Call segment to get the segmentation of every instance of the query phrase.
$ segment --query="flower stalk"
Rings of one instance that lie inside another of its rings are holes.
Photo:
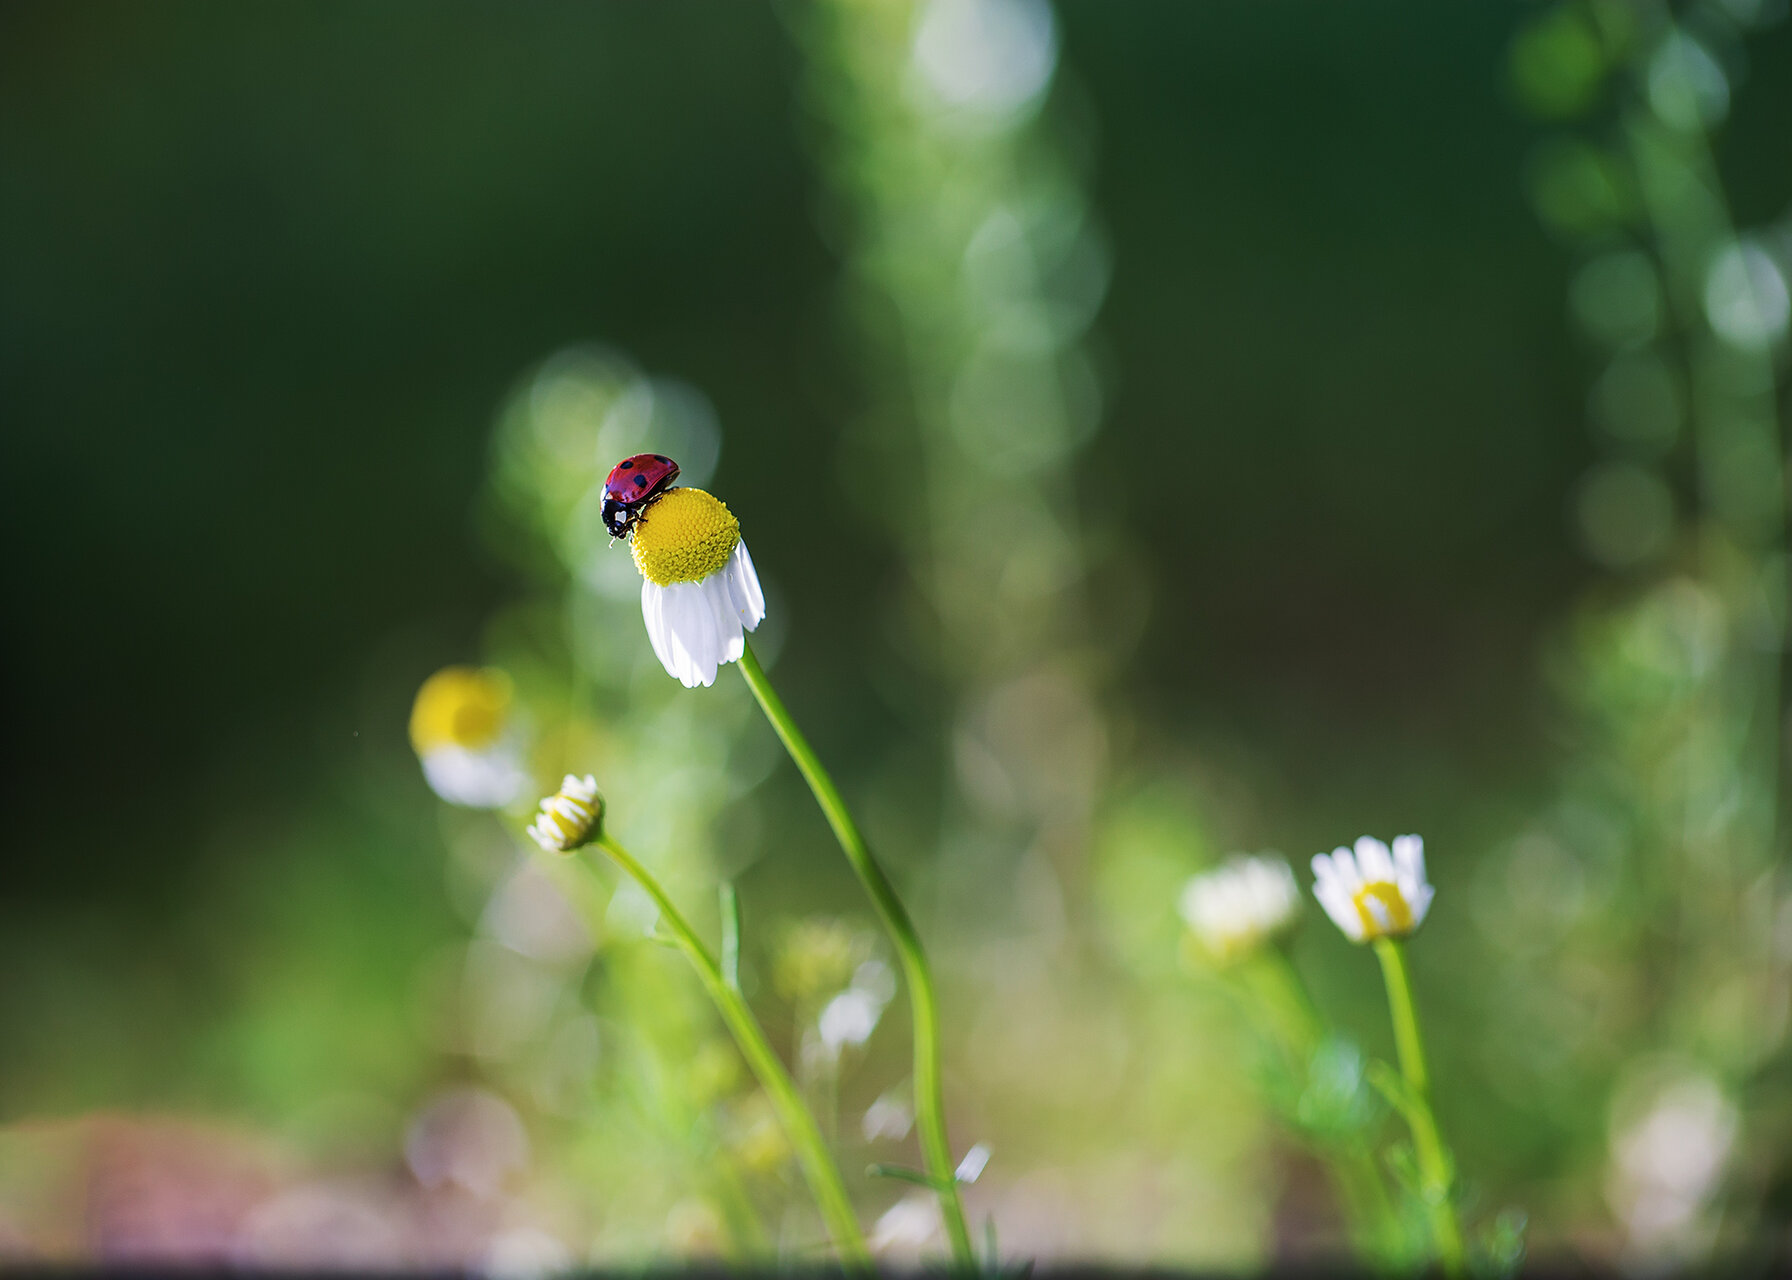
[[[1441,1268],[1447,1277],[1461,1276],[1464,1266],[1462,1237],[1451,1196],[1451,1164],[1443,1144],[1430,1103],[1427,1065],[1402,944],[1393,938],[1380,937],[1372,943],[1381,966],[1388,997],[1398,1057],[1407,1097],[1402,1108],[1411,1129],[1420,1181],[1420,1192],[1426,1205]]]
[[[1264,945],[1232,967],[1243,997],[1239,1002],[1248,1016],[1280,1050],[1289,1069],[1305,1080],[1327,1033],[1307,989],[1282,943]],[[1393,1209],[1371,1152],[1357,1140],[1323,1142],[1319,1149],[1332,1174],[1352,1234],[1360,1246],[1385,1265],[1400,1257],[1400,1244]]]
[[[833,831],[842,850],[865,889],[898,954],[907,982],[913,1014],[915,1112],[924,1162],[939,1202],[956,1270],[968,1273],[978,1269],[959,1191],[944,1115],[938,1002],[934,984],[918,932],[889,879],[873,857],[833,781],[772,686],[749,643],[745,644],[738,665],[757,702],[804,778]]]
[[[654,901],[669,937],[687,957],[777,1113],[842,1261],[852,1271],[863,1273],[871,1269],[870,1255],[837,1165],[822,1138],[820,1130],[746,1000],[653,875],[611,836],[604,832],[592,841]],[[549,857],[563,866],[582,865]]]

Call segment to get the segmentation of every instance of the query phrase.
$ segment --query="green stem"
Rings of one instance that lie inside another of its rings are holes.
[[[932,976],[915,925],[884,872],[874,859],[831,778],[776,693],[749,644],[738,664],[756,700],[812,791],[851,866],[860,879],[899,955],[909,990],[914,1026],[914,1078],[916,1117],[926,1168],[933,1177],[956,1268],[967,1273],[978,1269],[959,1191],[944,1117],[938,1003]]]
[[[1451,1168],[1430,1104],[1426,1061],[1402,946],[1394,939],[1378,938],[1373,943],[1384,977],[1402,1074],[1412,1104],[1407,1113],[1413,1136],[1422,1192],[1430,1215],[1434,1239],[1442,1269],[1447,1276],[1460,1276],[1463,1271],[1463,1247],[1460,1229],[1451,1199]]]
[[[1249,1013],[1279,1046],[1298,1079],[1309,1080],[1314,1057],[1326,1035],[1323,1024],[1304,982],[1282,946],[1267,946],[1238,964],[1237,974],[1250,991]],[[1319,1143],[1319,1152],[1330,1168],[1353,1240],[1385,1265],[1398,1254],[1397,1224],[1383,1181],[1370,1152],[1357,1139]]]
[[[741,993],[728,982],[717,962],[653,876],[607,833],[596,842],[654,901],[675,943],[684,951],[779,1116],[838,1251],[851,1270],[868,1271],[872,1262],[841,1176],[813,1118]]]
[[[1304,1072],[1324,1033],[1317,1014],[1298,974],[1285,954],[1278,947],[1266,946],[1237,964],[1236,971],[1241,981],[1249,990],[1253,1010],[1272,1027],[1274,1035],[1291,1059],[1291,1064]]]

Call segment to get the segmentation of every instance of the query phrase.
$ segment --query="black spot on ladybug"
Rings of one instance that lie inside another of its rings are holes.
[[[671,460],[663,455],[653,455],[655,461],[664,464],[669,464]]]
[[[638,474],[632,478],[634,485],[638,488],[646,488],[646,480],[644,475]]]

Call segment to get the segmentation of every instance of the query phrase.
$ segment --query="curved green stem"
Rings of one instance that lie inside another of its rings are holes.
[[[813,1118],[740,991],[728,981],[717,962],[653,876],[607,833],[595,842],[653,899],[673,940],[686,955],[777,1112],[840,1255],[850,1269],[868,1271],[872,1262],[841,1176]]]
[[[898,953],[907,982],[913,1014],[915,1108],[925,1165],[933,1178],[955,1264],[960,1271],[975,1271],[977,1266],[963,1208],[944,1118],[938,1004],[932,976],[915,926],[889,880],[871,854],[837,788],[770,683],[749,644],[738,664],[756,700],[812,791],[851,866],[860,879]]]
[[[1395,940],[1381,937],[1372,943],[1381,965],[1388,996],[1399,1060],[1410,1104],[1406,1113],[1412,1132],[1423,1196],[1428,1208],[1441,1267],[1447,1276],[1460,1276],[1464,1270],[1462,1237],[1451,1198],[1451,1167],[1429,1102],[1427,1066],[1402,946]]]

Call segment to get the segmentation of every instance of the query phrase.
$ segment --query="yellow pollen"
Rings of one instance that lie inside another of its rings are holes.
[[[723,503],[706,492],[695,488],[674,488],[655,500],[637,522],[632,535],[632,553],[642,576],[662,587],[685,581],[699,581],[724,568],[739,541],[739,523]]]
[[[1385,936],[1399,937],[1411,932],[1414,926],[1410,909],[1396,885],[1382,881],[1367,883],[1354,894],[1353,901],[1363,925],[1365,941]],[[1387,915],[1388,923],[1385,928],[1370,906],[1370,900],[1380,903]]]
[[[413,748],[420,754],[448,745],[477,751],[493,745],[500,737],[508,716],[513,694],[510,678],[500,670],[452,666],[436,672],[423,683],[415,699],[409,729]]]

